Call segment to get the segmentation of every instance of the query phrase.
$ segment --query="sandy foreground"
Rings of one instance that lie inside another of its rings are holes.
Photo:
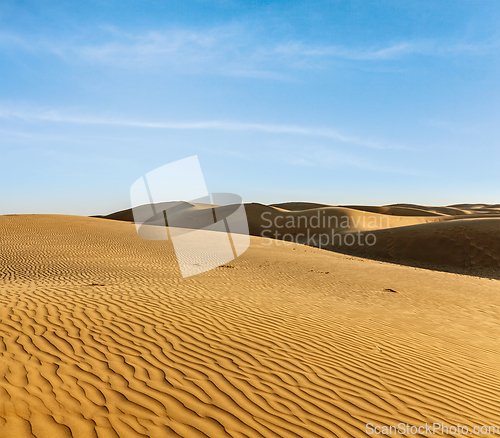
[[[0,437],[241,437],[349,437],[368,436],[366,424],[381,425],[440,423],[450,426],[500,426],[500,281],[367,260],[300,245],[276,243],[267,247],[268,239],[253,237],[246,253],[229,264],[193,277],[181,278],[171,242],[140,240],[132,223],[104,219],[45,215],[0,216]]]

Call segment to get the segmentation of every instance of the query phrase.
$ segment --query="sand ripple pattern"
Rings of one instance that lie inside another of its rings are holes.
[[[301,247],[282,249],[258,247],[230,265],[184,280],[177,270],[174,254],[168,242],[147,242],[136,237],[134,225],[98,219],[50,216],[0,217],[2,245],[0,278],[0,437],[239,437],[365,437],[365,423],[385,424],[439,422],[450,424],[500,424],[500,376],[494,343],[478,345],[442,341],[419,329],[398,330],[399,322],[375,317],[386,306],[399,306],[397,293],[372,296],[340,273],[334,278],[324,269],[309,269],[308,253],[325,263],[362,264],[333,254],[309,248],[303,265],[296,256]],[[498,309],[491,307],[488,318],[491,340],[497,335]]]

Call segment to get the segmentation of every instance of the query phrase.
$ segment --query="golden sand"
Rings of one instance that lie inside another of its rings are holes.
[[[451,425],[500,425],[500,281],[415,268],[352,257],[297,244],[264,246],[265,239],[253,236],[247,253],[227,265],[190,278],[181,278],[171,242],[140,240],[132,223],[101,219],[48,215],[0,216],[1,259],[0,266],[0,434],[1,438],[114,437],[366,437],[366,423],[381,425],[440,423]]]
[[[432,207],[408,204],[400,204],[388,206],[346,206],[342,207],[302,202],[290,202],[282,204],[264,205],[256,203],[245,204],[250,235],[294,242],[357,256],[400,264],[481,276],[500,279],[500,205],[474,204],[464,204],[446,207]],[[206,209],[212,209],[212,205],[184,203],[184,208],[178,211],[176,221],[186,228],[200,228],[207,225],[203,223],[207,218],[212,220],[212,214],[206,215]],[[132,209],[128,209],[103,217],[114,220],[133,221]],[[216,207],[214,215],[225,217],[231,207]]]

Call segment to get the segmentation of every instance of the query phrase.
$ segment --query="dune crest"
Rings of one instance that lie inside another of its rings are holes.
[[[301,202],[290,202],[281,204],[265,205],[257,203],[245,204],[250,234],[271,239],[299,243],[357,256],[401,264],[496,278],[500,278],[500,207],[496,204],[463,204],[445,207],[430,207],[411,204],[397,204],[385,206],[331,206],[324,204]],[[207,218],[206,209],[214,209],[214,215],[229,211],[230,206],[223,207],[186,203],[187,207],[178,213],[180,221],[187,228],[198,228],[206,226],[201,218]],[[131,209],[104,216],[109,219],[133,221]],[[168,204],[158,206],[159,210]]]

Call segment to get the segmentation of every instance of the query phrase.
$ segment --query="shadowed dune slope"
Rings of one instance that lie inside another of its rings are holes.
[[[432,214],[424,214],[420,216],[413,214],[407,214],[395,215],[362,210],[355,208],[324,206],[320,204],[296,203],[278,204],[274,206],[269,206],[257,203],[245,204],[250,235],[262,236],[262,232],[275,235],[279,238],[284,234],[296,235],[309,229],[317,229],[317,232],[328,232],[335,229],[341,232],[358,231],[404,226],[443,220],[442,215]],[[203,204],[194,204],[183,202],[183,208],[173,215],[181,222],[185,228],[196,228],[208,226],[207,218],[212,221],[214,216],[224,216],[231,213],[233,206],[217,206],[213,207],[214,214],[205,214],[212,206]],[[125,221],[134,221],[132,210],[128,209],[108,215],[101,218]],[[172,203],[163,203],[156,206],[159,216],[163,217],[162,211]]]
[[[284,211],[277,208],[260,204],[245,204],[249,226],[250,234],[257,236],[266,237],[274,236],[278,239],[282,239],[285,234],[295,237],[300,234],[307,235],[307,231],[318,233],[329,233],[333,230],[340,232],[347,232],[373,230],[425,223],[440,220],[440,217],[393,216],[343,207],[323,207],[297,211]]]
[[[320,204],[298,202],[269,205],[256,203],[245,204],[249,233],[254,236],[291,241],[368,258],[379,259],[396,263],[424,266],[433,269],[445,269],[475,275],[500,276],[498,261],[500,257],[499,253],[500,231],[497,225],[500,218],[500,209],[498,205],[484,204],[464,204],[447,207],[429,207],[406,204],[379,207],[366,206],[337,207]],[[183,207],[175,213],[176,220],[186,228],[200,228],[210,225],[215,217],[225,217],[234,210],[233,206],[213,207],[213,215],[211,205],[183,203]],[[376,243],[371,246],[364,244],[364,237],[356,237],[355,244],[346,244],[344,237],[339,244],[339,234],[354,233],[374,233]],[[105,216],[110,219],[133,221],[131,209]],[[169,207],[169,203],[157,205],[159,223],[164,223],[162,209]],[[483,222],[487,218],[493,222]],[[381,231],[391,229],[395,231]]]
[[[500,217],[500,206],[491,204],[463,204],[445,207],[430,207],[411,204],[399,204],[384,206],[332,206],[324,204],[301,202],[290,202],[279,204],[265,205],[257,203],[244,203],[249,223],[250,234],[260,236],[263,230],[271,227],[274,235],[275,231],[281,232],[278,226],[268,227],[268,219],[274,220],[277,216],[284,217],[291,216],[307,218],[303,222],[307,221],[308,227],[312,216],[321,216],[321,223],[318,227],[322,232],[329,231],[338,224],[343,222],[339,220],[347,217],[351,224],[348,228],[339,226],[341,232],[352,231],[363,231],[367,229],[379,229],[466,218]],[[218,212],[234,210],[231,206],[222,207],[184,202],[166,202],[154,206],[159,213],[175,204],[182,204],[183,208],[176,208],[176,215],[185,228],[196,228],[205,225],[206,211],[213,208],[214,214]],[[125,209],[108,215],[95,217],[125,221],[134,221],[132,209]],[[295,232],[302,232],[304,228],[295,230]],[[149,206],[141,207],[149,210]]]
[[[440,216],[446,214],[450,215],[459,214],[466,214],[462,211],[457,209],[450,209],[447,207],[442,207],[445,209],[445,213],[427,209],[419,206],[347,206],[345,207],[367,212],[371,212],[380,214],[402,216]]]
[[[500,214],[500,204],[458,204],[456,205],[450,207],[452,207],[465,210],[471,212],[489,214],[489,213]]]
[[[385,230],[378,230],[371,232],[376,239],[376,243],[371,246],[358,244],[358,240],[353,240],[356,244],[346,247],[333,246],[329,248],[338,251],[344,251],[350,254],[404,264],[415,264],[436,269],[446,269],[478,275],[500,277],[500,218],[464,219],[396,228]]]
[[[252,237],[250,247],[241,257],[224,266],[193,277],[181,279],[171,241],[142,241],[132,223],[81,217],[33,215],[0,217],[0,437],[32,438],[227,437],[319,438],[367,436],[366,424],[383,425],[439,423],[468,425],[500,425],[500,336],[499,281],[407,267],[366,260],[296,244],[284,246],[282,242]]]
[[[409,204],[400,204],[389,206],[361,206],[339,207],[300,202],[269,205],[255,203],[245,204],[249,231],[251,235],[300,243],[363,257],[410,265],[416,265],[433,269],[442,269],[475,275],[484,275],[496,278],[500,276],[499,253],[500,231],[498,227],[500,212],[498,205],[486,204],[464,204],[447,207],[428,207]],[[214,207],[208,205],[185,203],[175,214],[176,221],[186,228],[201,228],[212,223],[214,217],[225,217],[234,210],[234,206]],[[131,209],[105,216],[106,218],[133,221]],[[354,244],[339,235],[362,232],[361,240],[357,235]],[[170,203],[157,205],[159,223],[164,223],[162,210]],[[375,245],[369,246],[365,238],[368,232],[373,233],[369,243],[376,241]]]

